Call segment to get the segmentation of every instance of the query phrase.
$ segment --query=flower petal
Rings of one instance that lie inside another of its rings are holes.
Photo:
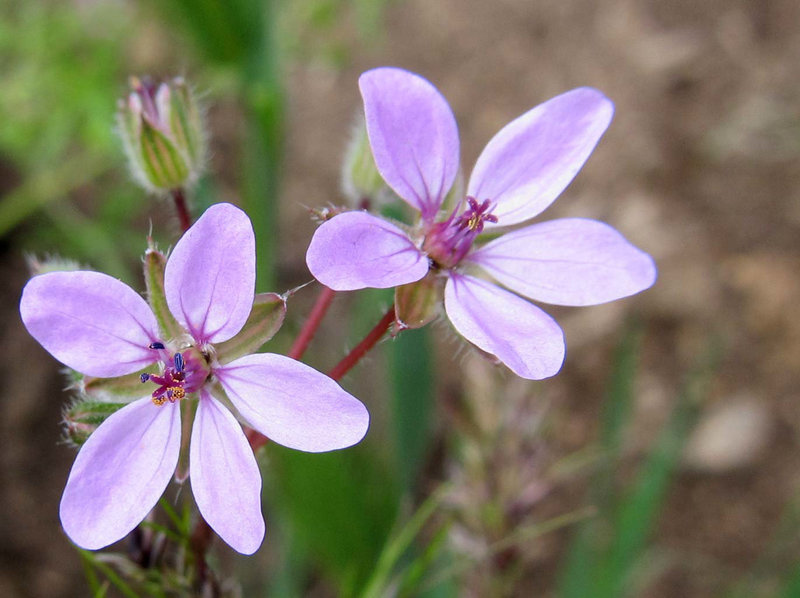
[[[147,346],[158,339],[158,328],[154,315],[144,299],[121,281],[101,273],[84,271],[46,273],[32,278],[24,288],[20,304],[21,317],[29,333],[54,357],[69,367],[87,375],[99,377],[112,377],[132,373],[154,362],[158,357]]]
[[[113,414],[100,425],[81,448],[74,463],[61,500],[60,516],[65,532],[80,547],[93,550],[102,548],[124,537],[141,522],[158,501],[174,472],[177,464],[180,446],[180,410],[178,405],[155,406],[149,396],[129,404]]]
[[[451,274],[445,289],[445,307],[448,317],[458,332],[479,348],[494,355],[515,373],[523,378],[539,380],[555,375],[561,368],[566,353],[563,333],[558,325],[550,316],[534,305],[488,282],[467,276]]]
[[[544,222],[507,233],[471,254],[468,260],[478,264],[488,273],[511,290],[536,300],[561,305],[581,306],[599,304],[632,295],[652,286],[656,278],[656,267],[651,257],[628,242],[618,231],[604,223],[589,219],[571,218]]]
[[[427,274],[429,266],[427,259],[400,228],[365,212],[345,212],[322,224],[316,231],[308,248],[306,259],[310,271],[320,282],[334,290],[341,291],[369,288],[388,288],[420,280]]]
[[[222,342],[231,338],[242,328],[252,308],[255,289],[255,237],[250,220],[244,212],[232,205],[223,203],[211,206],[181,238],[168,259],[165,272],[165,289],[168,306],[175,317],[199,343]]]
[[[613,113],[613,104],[599,91],[589,88],[578,88],[558,96],[532,109],[508,124],[492,138],[478,159],[469,182],[467,194],[481,201],[488,199],[498,204],[493,213],[498,219],[498,226],[512,225],[532,218],[548,207],[571,181],[586,161],[610,123]]]
[[[424,221],[432,221],[456,177],[459,163],[459,142],[456,121],[446,100],[434,86],[422,77],[398,68],[382,67],[361,74],[359,85],[364,102],[367,130],[376,166],[386,182],[397,194],[413,207],[421,212]]]
[[[264,537],[265,527],[261,511],[261,476],[253,453],[239,424],[233,415],[207,393],[203,392],[199,402],[193,426],[190,448],[190,478],[193,495],[203,517],[221,538],[234,549],[243,554],[252,554],[259,548]]]
[[[281,355],[264,353],[245,356],[214,371],[233,405],[252,426],[271,440],[287,447],[308,452],[322,452],[344,448],[358,443],[366,434],[369,424],[369,415],[364,405],[327,376],[302,363]]]

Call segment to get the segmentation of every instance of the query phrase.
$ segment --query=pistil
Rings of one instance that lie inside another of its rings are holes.
[[[432,260],[439,266],[445,268],[451,268],[457,265],[470,250],[475,239],[483,230],[486,222],[497,223],[499,219],[491,213],[493,206],[488,198],[481,203],[472,197],[466,197],[468,206],[461,214],[457,215],[458,208],[447,220],[434,224],[426,236],[423,249]]]

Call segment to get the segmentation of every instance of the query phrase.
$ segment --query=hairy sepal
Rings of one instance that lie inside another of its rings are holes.
[[[275,335],[282,325],[286,314],[286,297],[275,293],[260,293],[255,296],[252,310],[242,330],[232,339],[217,345],[217,357],[220,363],[228,363],[238,358],[255,352]]]

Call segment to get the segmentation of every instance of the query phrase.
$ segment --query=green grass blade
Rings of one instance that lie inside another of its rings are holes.
[[[593,480],[590,490],[590,501],[604,512],[611,508],[615,501],[613,475],[620,456],[621,435],[630,418],[630,412],[633,399],[633,385],[638,365],[638,357],[642,334],[634,328],[630,328],[623,336],[616,350],[601,421],[600,440],[602,452],[605,458]],[[591,594],[594,583],[593,575],[599,556],[599,544],[607,538],[598,535],[597,527],[592,521],[576,530],[566,558],[566,562],[559,583],[559,595],[563,598],[585,598]]]
[[[424,461],[426,450],[429,446],[432,416],[434,409],[434,379],[430,336],[428,327],[416,330],[403,331],[396,339],[386,345],[389,359],[392,406],[392,417],[395,439],[395,457],[402,489],[412,490]]]

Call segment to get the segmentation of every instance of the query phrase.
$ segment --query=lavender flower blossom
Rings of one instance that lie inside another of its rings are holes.
[[[532,109],[502,128],[482,151],[468,182],[466,196],[449,216],[438,216],[444,199],[454,183],[459,165],[459,141],[456,121],[447,102],[434,86],[418,75],[396,68],[378,68],[362,74],[359,83],[365,107],[367,130],[376,165],[387,184],[421,216],[419,222],[408,230],[364,212],[344,212],[318,227],[307,253],[308,268],[319,281],[337,291],[365,288],[388,288],[419,281],[428,275],[446,277],[444,304],[446,314],[457,331],[473,344],[496,357],[522,378],[541,379],[557,374],[566,355],[562,329],[549,315],[522,297],[559,305],[581,306],[599,304],[637,293],[653,285],[657,272],[651,257],[629,243],[619,232],[602,222],[570,217],[518,228],[482,245],[477,244],[483,231],[496,233],[498,226],[517,225],[538,215],[552,203],[580,170],[611,121],[614,106],[602,93],[588,87],[571,90]],[[510,290],[485,279],[487,275]]]
[[[311,452],[339,449],[358,443],[367,432],[369,417],[365,407],[328,377],[299,362],[279,354],[252,354],[222,364],[213,345],[233,338],[243,328],[253,305],[255,278],[255,239],[250,221],[242,211],[227,203],[210,207],[178,242],[165,267],[164,286],[167,307],[186,334],[167,339],[147,301],[122,282],[101,273],[84,271],[48,273],[32,278],[24,289],[20,307],[23,322],[34,338],[59,361],[87,376],[101,377],[131,375],[160,362],[161,373],[141,373],[141,381],[157,385],[143,390],[143,397],[130,403],[106,419],[83,445],[73,466],[61,500],[60,517],[67,535],[82,548],[99,549],[120,539],[140,523],[157,502],[175,472],[182,446],[181,400],[198,398],[188,451],[191,488],[200,513],[225,542],[241,553],[250,554],[260,547],[264,534],[260,492],[261,479],[256,460],[236,416],[269,438],[290,448]]]

